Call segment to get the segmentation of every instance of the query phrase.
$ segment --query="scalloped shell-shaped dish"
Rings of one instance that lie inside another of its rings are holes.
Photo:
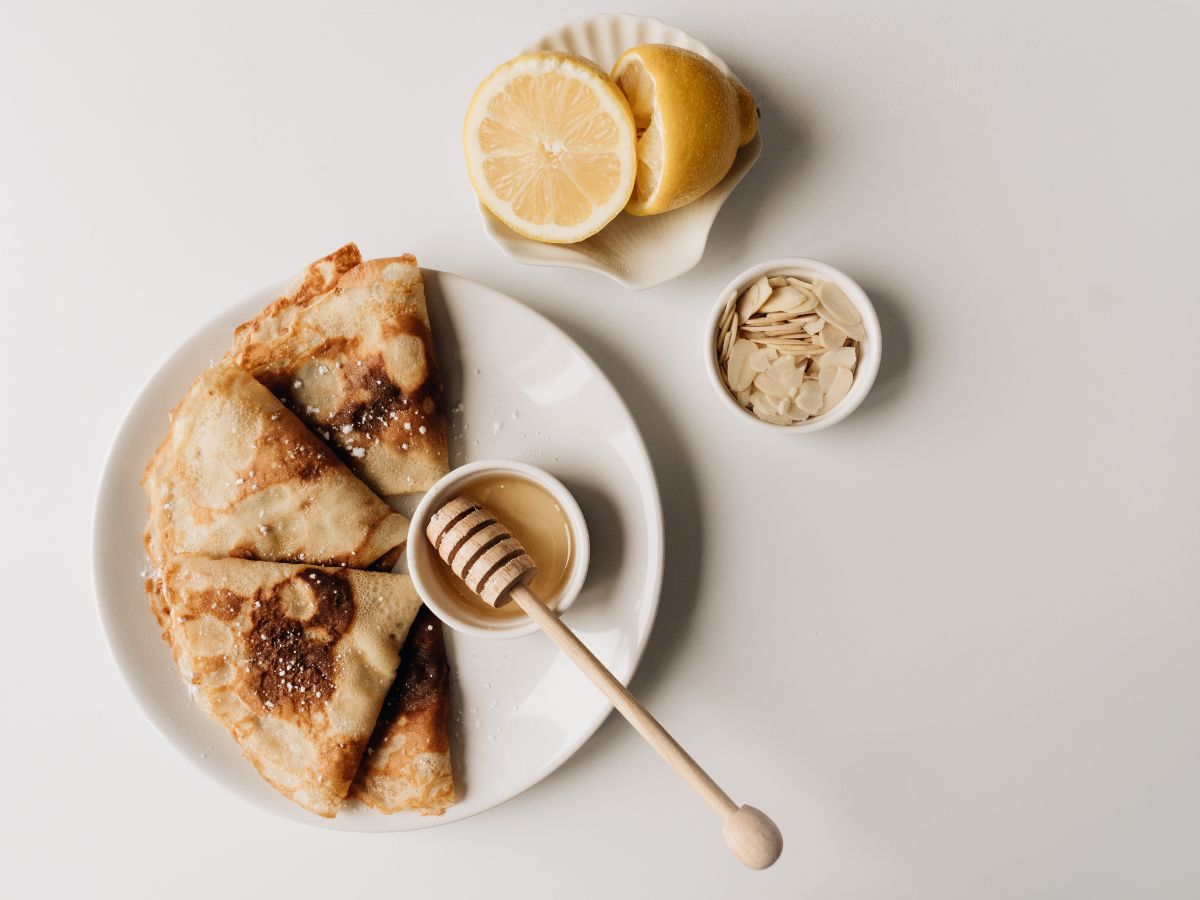
[[[635,217],[622,212],[600,232],[574,245],[541,243],[515,233],[493,215],[480,203],[479,207],[488,236],[510,257],[524,264],[585,269],[602,273],[628,288],[638,290],[661,284],[692,269],[702,258],[712,224],[723,203],[758,158],[763,147],[760,134],[740,149],[730,170],[721,182],[694,202],[673,211],[649,217]],[[634,46],[649,43],[669,44],[689,49],[711,60],[724,74],[734,77],[728,66],[703,43],[657,19],[626,14],[602,14],[573,21],[544,36],[525,51],[553,50],[585,56],[609,72],[622,52]]]

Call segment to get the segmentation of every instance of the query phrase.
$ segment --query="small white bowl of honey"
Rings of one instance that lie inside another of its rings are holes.
[[[493,609],[452,572],[427,539],[425,531],[431,516],[451,499],[464,496],[487,508],[523,546],[538,568],[528,586],[559,614],[566,610],[578,597],[586,577],[590,553],[587,524],[575,499],[560,481],[538,467],[509,460],[482,460],[456,468],[438,481],[422,498],[412,516],[406,552],[408,571],[421,598],[441,620],[460,632],[486,638],[515,638],[538,631],[538,627],[514,602]]]

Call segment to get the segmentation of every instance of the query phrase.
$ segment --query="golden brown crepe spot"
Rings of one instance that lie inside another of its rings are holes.
[[[170,635],[170,612],[165,598],[163,594],[161,576],[152,576],[143,579],[143,586],[148,598],[151,610],[162,632],[164,640],[170,645],[172,643]]]
[[[348,748],[348,752],[341,758],[341,764],[337,771],[339,781],[348,787],[352,782],[359,768],[362,758],[365,754],[368,742],[367,738],[349,740],[338,746]]]
[[[416,316],[399,316],[400,326],[386,323],[381,327],[389,350],[365,355],[360,349],[358,339],[334,339],[324,342],[316,353],[298,366],[296,373],[263,373],[257,377],[293,411],[310,422],[353,468],[379,442],[406,452],[426,448],[437,457],[445,454],[445,433],[440,408],[440,383],[428,375],[432,367],[432,337],[427,326]],[[353,360],[353,364],[339,364],[339,359]]]
[[[445,437],[439,412],[440,385],[427,380],[408,393],[394,381],[382,354],[365,358],[363,366],[354,366],[352,372],[344,377],[348,386],[345,396],[350,399],[336,410],[322,410],[322,422],[327,425],[332,440],[351,461],[363,458],[377,441],[406,452],[424,446],[444,452]]]
[[[432,705],[438,698],[449,672],[440,625],[433,613],[424,606],[414,622],[413,638],[406,648],[408,652],[402,660],[397,675],[397,681],[403,684],[403,703],[395,702],[402,714],[414,714]],[[394,701],[398,698],[388,698]]]
[[[251,627],[248,637],[249,656],[247,677],[254,694],[266,709],[289,709],[296,713],[310,715],[316,706],[323,707],[333,695],[336,684],[336,644],[353,623],[356,608],[349,579],[344,573],[305,567],[292,578],[280,583],[256,598],[251,614]],[[309,590],[313,598],[313,613],[304,620],[293,618],[288,612],[289,598],[303,590]],[[293,583],[301,579],[307,583],[305,589]]]
[[[209,680],[214,684],[226,684],[232,680],[234,672],[233,668],[229,665],[226,658],[222,657],[201,657],[194,660],[194,666],[192,674],[194,680],[204,679]]]
[[[336,281],[340,276],[361,263],[361,256],[356,244],[350,243],[340,248],[316,263],[313,267],[314,271],[306,272],[302,286],[293,294],[293,303],[305,305],[326,290],[328,285]]]
[[[210,614],[224,621],[231,621],[237,618],[245,602],[245,598],[230,590],[222,588],[212,588],[197,593],[194,602],[198,608],[203,608]]]
[[[301,283],[291,291],[290,305],[306,306],[315,298],[325,292],[330,284],[343,274],[361,262],[361,256],[355,244],[351,243],[340,248],[312,265],[303,273]]]
[[[405,408],[410,401],[400,386],[393,382],[381,353],[364,358],[362,366],[355,365],[345,376],[348,384],[347,401],[333,413],[329,423],[336,426],[350,424],[353,430],[370,434],[383,428],[391,421],[391,412]]]
[[[294,478],[304,481],[315,481],[328,469],[336,465],[336,459],[326,446],[315,441],[305,444],[294,441],[287,431],[264,431],[257,439],[253,458],[245,471],[238,473],[239,486],[244,486],[243,497],[275,484],[287,482]]]
[[[413,336],[420,339],[430,361],[436,360],[432,340],[432,332],[422,317],[408,313],[402,313],[396,315],[392,320],[380,322],[380,333],[385,342],[393,341],[403,336]]]

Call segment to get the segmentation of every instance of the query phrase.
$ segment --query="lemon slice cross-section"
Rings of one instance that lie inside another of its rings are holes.
[[[496,68],[477,89],[465,119],[463,141],[469,176],[481,203],[513,230],[538,241],[560,243],[578,242],[597,232],[624,208],[632,192],[636,176],[636,131],[627,100],[606,73],[587,60],[561,53],[543,52],[520,55]]]

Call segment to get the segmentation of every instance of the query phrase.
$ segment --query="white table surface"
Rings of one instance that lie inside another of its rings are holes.
[[[3,255],[3,589],[0,894],[12,897],[620,897],[1021,898],[1194,897],[1200,890],[1200,553],[1200,383],[1193,346],[1200,324],[1197,6],[1189,3],[654,3],[644,9],[709,41],[754,90],[763,111],[764,156],[718,218],[706,259],[678,281],[635,295],[587,272],[521,268],[484,239],[460,157],[459,126],[468,96],[490,66],[587,5],[510,0],[502,3],[200,4],[5,3],[0,36],[0,251]],[[669,545],[661,616],[633,688],[735,797],[771,811],[788,843],[775,869],[750,874],[728,858],[708,812],[618,718],[543,784],[497,810],[447,828],[392,836],[330,833],[272,819],[211,784],[151,730],[110,661],[95,612],[89,573],[91,502],[106,447],[134,393],[181,339],[223,307],[351,238],[370,256],[412,250],[424,263],[487,282],[552,317],[596,357],[634,409],[660,475]],[[800,438],[763,435],[732,420],[709,391],[698,350],[702,323],[720,285],[753,261],[789,253],[823,258],[857,277],[877,302],[886,338],[882,374],[866,405],[834,430]]]

